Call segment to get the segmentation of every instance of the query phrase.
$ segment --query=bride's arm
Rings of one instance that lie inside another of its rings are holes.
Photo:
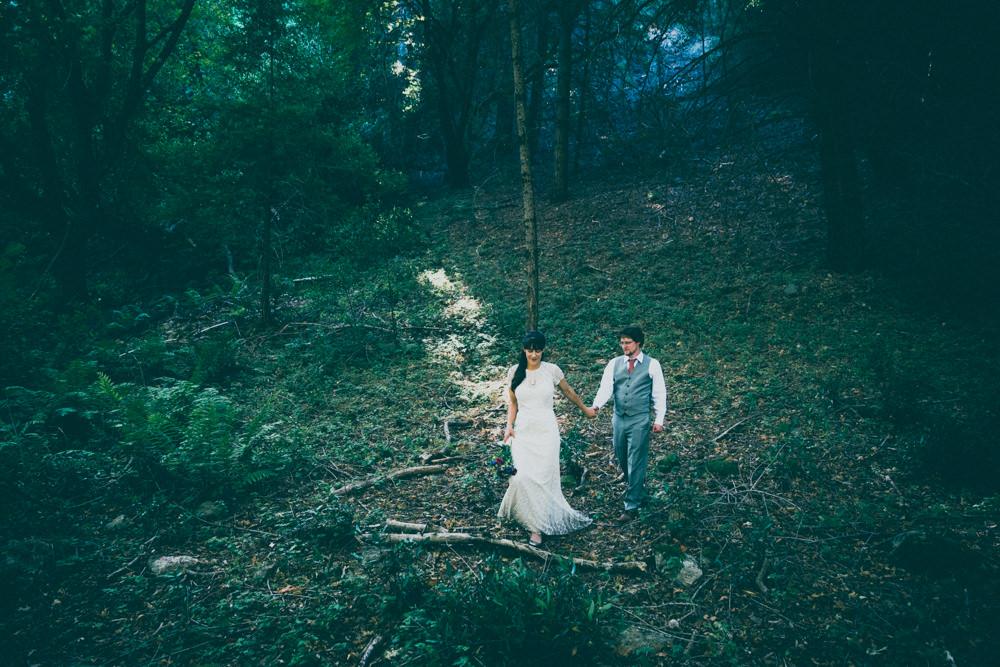
[[[510,439],[514,437],[514,425],[518,409],[516,396],[512,390],[508,387],[507,392],[508,403],[507,420],[503,441],[507,444]]]
[[[564,395],[573,403],[588,417],[593,417],[596,415],[596,411],[593,407],[586,406],[577,394],[564,378],[560,381],[558,386]]]

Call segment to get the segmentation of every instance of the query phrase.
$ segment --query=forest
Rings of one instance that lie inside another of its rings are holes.
[[[1000,665],[1000,393],[1000,5],[990,2],[922,3],[798,0],[0,0],[0,578],[0,653],[4,665],[925,665]],[[645,351],[661,363],[669,400],[663,432],[652,432],[644,499],[633,521],[617,521],[624,487],[613,452],[610,410],[588,420],[567,398],[557,398],[559,483],[570,505],[594,520],[588,528],[531,544],[523,527],[496,515],[508,485],[507,378],[528,329],[548,337],[544,353],[589,406],[626,325],[642,325]]]

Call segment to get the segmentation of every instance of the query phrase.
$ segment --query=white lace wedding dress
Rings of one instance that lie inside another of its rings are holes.
[[[498,517],[517,521],[530,531],[551,535],[561,535],[586,527],[593,519],[569,506],[562,492],[559,460],[560,436],[553,406],[554,393],[564,376],[560,368],[554,364],[542,362],[540,368],[529,372],[515,391],[518,408],[514,426],[514,437],[511,444],[513,464],[517,472],[512,476],[498,511]],[[509,387],[514,371],[513,367],[508,373],[506,386]]]

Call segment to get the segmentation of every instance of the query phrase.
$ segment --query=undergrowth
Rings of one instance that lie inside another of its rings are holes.
[[[551,550],[597,560],[641,560],[653,572],[637,579],[466,550],[392,547],[378,538],[388,518],[418,520],[517,539],[493,521],[503,484],[484,463],[494,451],[504,415],[499,382],[516,357],[523,322],[520,229],[491,204],[507,191],[444,198],[415,207],[431,246],[371,264],[315,256],[282,267],[273,329],[254,325],[254,291],[239,280],[78,317],[79,345],[60,348],[3,362],[14,378],[0,397],[1,574],[11,587],[0,606],[4,654],[37,664],[355,664],[368,645],[385,664],[897,664],[990,663],[999,650],[990,634],[999,577],[988,555],[997,549],[996,352],[991,333],[911,310],[877,275],[831,276],[821,266],[821,234],[809,170],[787,173],[722,157],[694,172],[699,188],[682,188],[669,175],[640,182],[585,184],[575,201],[543,211],[541,326],[550,340],[545,358],[559,364],[585,401],[590,399],[623,325],[637,321],[647,332],[646,350],[664,364],[670,396],[666,434],[653,437],[647,501],[638,521],[624,529],[607,523],[621,500],[608,454],[610,425],[582,419],[561,400],[563,486],[571,503],[598,519],[592,530],[546,541]],[[419,462],[419,454],[438,449],[453,458],[445,475],[373,488],[355,499],[330,495],[340,485]],[[149,570],[157,556],[180,554],[199,558],[198,566],[160,577]],[[380,233],[421,237],[398,211],[381,220]],[[690,560],[704,572],[692,587],[674,580]],[[737,216],[748,193],[755,193],[756,213]]]

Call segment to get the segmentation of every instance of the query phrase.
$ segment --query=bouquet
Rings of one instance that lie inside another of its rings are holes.
[[[502,443],[500,454],[492,455],[487,459],[487,466],[491,467],[495,470],[496,477],[501,479],[507,477],[515,475],[517,471],[513,464],[510,447]]]

